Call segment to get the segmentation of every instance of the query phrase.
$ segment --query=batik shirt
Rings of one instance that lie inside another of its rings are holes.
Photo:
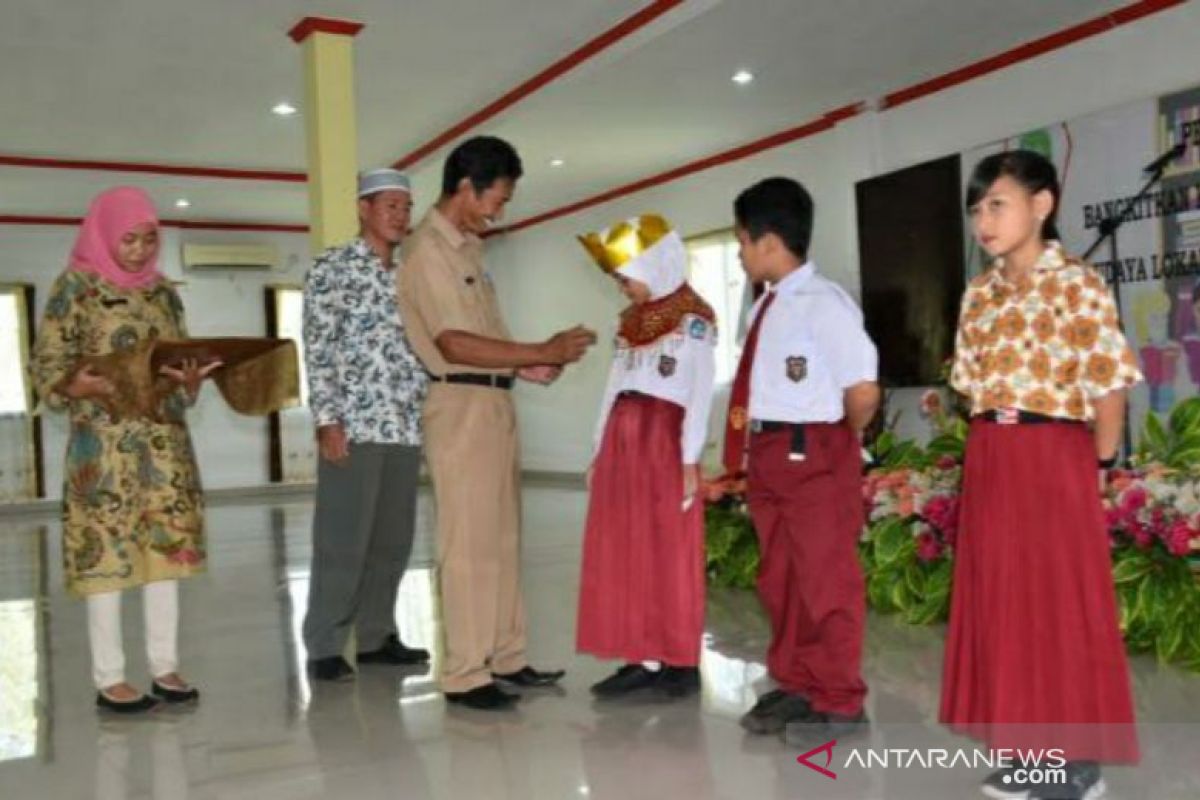
[[[351,442],[421,445],[421,414],[429,377],[409,346],[397,303],[394,270],[389,270],[361,237],[341,247],[330,248],[317,258],[307,276],[304,294],[304,343],[310,406],[316,426],[342,423]]]
[[[1135,357],[1122,332],[1111,291],[1096,269],[1065,255],[1057,242],[1051,242],[1029,275],[1020,286],[1006,280],[999,264],[970,282],[962,302],[951,381],[952,386],[970,399],[973,415],[990,410],[1011,408],[1058,417],[1090,421],[1094,416],[1093,401],[1114,390],[1130,387],[1142,379]]]

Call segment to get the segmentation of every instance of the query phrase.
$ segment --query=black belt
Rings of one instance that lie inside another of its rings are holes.
[[[431,380],[451,384],[463,384],[490,387],[506,390],[512,389],[513,381],[512,376],[477,373],[453,373],[442,376],[430,376]]]
[[[988,410],[978,414],[975,418],[1004,425],[1031,424],[1045,424],[1054,423],[1083,425],[1083,421],[1075,419],[1058,417],[1012,408]]]
[[[751,433],[771,432],[783,430],[791,430],[795,428],[803,428],[805,423],[798,423],[751,419],[749,426]]]
[[[752,434],[787,430],[791,430],[791,439],[789,451],[789,460],[796,461],[802,461],[806,459],[806,424],[789,422],[752,419],[749,424],[749,429]]]

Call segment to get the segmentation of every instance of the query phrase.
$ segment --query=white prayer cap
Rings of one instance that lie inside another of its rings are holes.
[[[357,187],[357,195],[359,199],[387,190],[397,190],[412,194],[408,177],[400,171],[390,168],[380,168],[359,173]]]

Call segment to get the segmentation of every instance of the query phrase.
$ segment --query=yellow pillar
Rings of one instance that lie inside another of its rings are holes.
[[[356,205],[357,142],[354,85],[353,39],[363,24],[308,16],[290,30],[288,35],[302,47],[305,79],[305,99],[303,110],[306,126],[310,230],[310,238],[314,252],[348,241],[358,233]]]

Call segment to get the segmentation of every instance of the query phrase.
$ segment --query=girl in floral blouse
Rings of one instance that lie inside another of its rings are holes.
[[[199,693],[177,673],[177,579],[202,571],[205,561],[200,484],[184,412],[195,400],[201,381],[221,362],[164,367],[154,387],[161,398],[155,419],[117,417],[109,401],[116,389],[96,358],[143,349],[156,338],[185,338],[182,302],[157,268],[158,220],[150,199],[139,188],[119,187],[101,193],[90,203],[67,268],[53,285],[35,343],[32,370],[38,394],[49,409],[69,411],[70,425],[64,481],[63,566],[68,590],[87,599],[89,632],[98,707],[119,712],[148,711],[161,702],[195,702]],[[125,681],[120,609],[121,591],[142,585],[153,696],[144,695]]]
[[[1142,378],[1122,332],[1112,294],[1098,271],[1063,252],[1054,223],[1060,190],[1053,164],[1035,152],[1015,151],[987,157],[976,166],[965,198],[977,241],[995,260],[992,267],[970,283],[962,303],[951,384],[970,400],[972,418],[964,470],[962,517],[944,667],[940,719],[954,729],[985,740],[991,748],[1048,748],[1062,751],[1068,785],[1033,785],[1014,769],[1001,770],[984,781],[983,793],[1000,798],[1099,798],[1105,790],[1097,762],[1135,763],[1139,756],[1126,660],[1118,623],[1107,538],[1096,472],[1115,459],[1123,421],[1126,390]]]

